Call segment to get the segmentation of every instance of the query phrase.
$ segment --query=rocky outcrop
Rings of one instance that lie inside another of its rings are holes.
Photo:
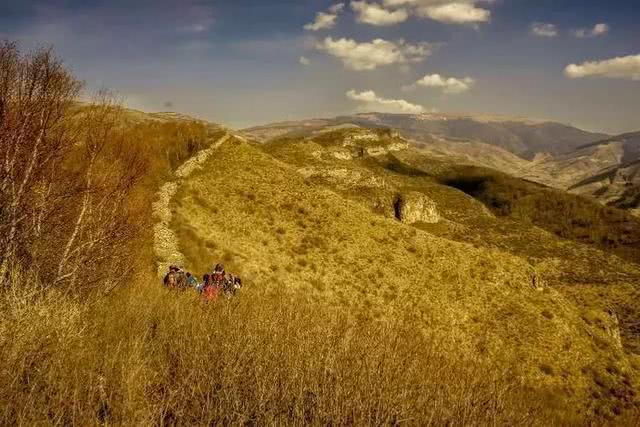
[[[332,154],[333,157],[339,160],[343,160],[347,161],[352,160],[354,156],[353,155],[350,151],[344,150],[341,150],[337,151],[333,151]]]
[[[423,223],[436,223],[440,222],[442,218],[437,209],[435,202],[423,194],[416,192],[409,192],[409,193],[398,195],[394,203],[394,207],[395,217],[402,222],[406,224]]]
[[[406,142],[399,142],[390,144],[378,146],[367,147],[365,151],[370,156],[378,156],[387,154],[391,152],[403,151],[409,148],[409,144]]]
[[[353,146],[359,143],[364,142],[373,142],[380,141],[380,136],[376,133],[372,131],[360,130],[360,131],[352,133],[344,137],[343,146]]]

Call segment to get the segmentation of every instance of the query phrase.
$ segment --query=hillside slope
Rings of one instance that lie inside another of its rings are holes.
[[[429,172],[412,168],[395,156],[419,156],[404,139],[389,131],[346,130],[309,139],[284,139],[265,146],[254,145],[235,138],[221,145],[201,169],[183,181],[175,193],[171,227],[175,232],[188,269],[205,272],[216,260],[223,260],[229,270],[241,274],[252,289],[273,289],[301,294],[318,304],[340,307],[343,312],[360,319],[387,319],[409,317],[422,323],[425,333],[452,343],[465,352],[498,361],[530,387],[554,394],[559,401],[576,403],[575,412],[601,414],[629,405],[635,373],[622,347],[615,317],[596,304],[581,307],[545,282],[553,267],[541,262],[536,266],[508,246],[457,241],[447,233],[469,233],[475,224],[490,223],[497,234],[500,225],[486,207],[472,197],[429,176]],[[553,244],[570,253],[576,245],[556,240],[542,230],[534,228],[529,235],[537,235],[540,242]],[[593,396],[603,386],[620,390],[619,395]],[[582,251],[576,258],[597,252],[604,261],[608,256],[586,247]],[[443,172],[448,166],[434,159],[429,166]],[[622,268],[627,274],[638,274],[632,265]],[[503,234],[503,241],[514,239]]]
[[[584,168],[585,172],[581,179],[573,181],[570,190],[575,193],[588,195],[596,198],[606,204],[634,211],[640,211],[640,132],[620,135],[594,144],[590,144],[581,148],[581,153],[591,162],[592,168]],[[603,151],[612,153],[607,156],[601,156]]]

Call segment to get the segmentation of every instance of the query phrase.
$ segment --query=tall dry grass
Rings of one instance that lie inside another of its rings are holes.
[[[277,292],[247,291],[239,298],[204,305],[195,294],[166,292],[155,285],[142,285],[112,295],[93,304],[80,304],[52,291],[3,295],[0,319],[0,425],[69,424],[215,425],[220,424],[356,424],[485,425],[490,424],[531,425],[560,416],[550,399],[541,392],[523,389],[501,365],[461,354],[453,345],[426,336],[410,321],[379,322],[353,319],[333,309]]]

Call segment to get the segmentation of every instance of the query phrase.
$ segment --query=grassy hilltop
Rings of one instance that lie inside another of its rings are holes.
[[[180,237],[180,246],[192,270],[204,271],[214,259],[223,259],[231,270],[243,274],[251,288],[300,293],[316,304],[337,307],[358,319],[387,320],[409,317],[427,334],[449,343],[457,352],[498,362],[529,387],[550,392],[560,401],[577,403],[578,412],[606,413],[619,411],[634,394],[635,369],[617,333],[617,320],[597,298],[580,301],[564,288],[574,284],[566,275],[569,269],[590,269],[596,258],[620,280],[611,286],[630,287],[639,276],[639,268],[593,246],[562,239],[544,229],[496,217],[484,204],[442,181],[456,169],[442,162],[429,163],[390,131],[342,130],[307,139],[282,139],[262,146],[236,140],[222,147],[202,171],[186,182],[176,198],[174,227]],[[635,334],[625,329],[625,346],[635,348]]]

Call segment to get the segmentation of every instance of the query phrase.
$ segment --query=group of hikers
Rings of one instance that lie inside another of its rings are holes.
[[[215,300],[221,295],[228,297],[235,296],[242,286],[242,281],[240,277],[230,273],[226,273],[224,265],[218,263],[211,272],[205,273],[201,282],[191,273],[175,265],[170,265],[169,270],[164,277],[163,283],[166,288],[179,290],[194,289],[200,293],[205,300]]]

